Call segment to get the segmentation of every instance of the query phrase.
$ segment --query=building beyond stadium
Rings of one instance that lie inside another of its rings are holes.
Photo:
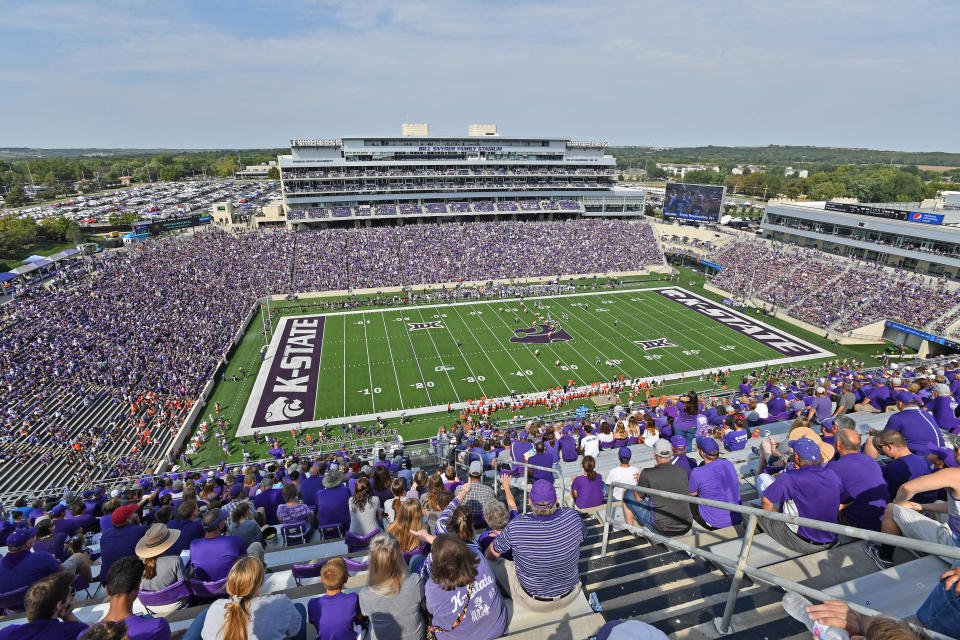
[[[603,152],[607,143],[573,141],[561,138],[503,137],[489,134],[475,137],[423,136],[373,137],[345,137],[338,139],[291,139],[291,154],[279,156],[286,226],[325,227],[340,223],[356,225],[400,224],[431,219],[552,219],[595,215],[610,216],[630,216],[643,214],[645,191],[615,186],[616,160]]]

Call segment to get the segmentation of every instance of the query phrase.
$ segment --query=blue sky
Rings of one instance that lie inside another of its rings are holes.
[[[698,1],[571,2],[432,0],[406,1],[213,0],[0,2],[0,146],[237,148],[285,146],[290,138],[399,133],[401,122],[429,122],[433,135],[464,134],[469,122],[497,123],[503,135],[555,135],[625,144],[676,146],[794,144],[960,152],[960,87],[954,78],[960,66],[960,8],[955,1]]]

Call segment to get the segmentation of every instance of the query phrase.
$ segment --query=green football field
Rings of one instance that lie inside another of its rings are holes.
[[[657,277],[636,281],[601,296],[615,304],[596,303],[582,310],[578,294],[554,299],[542,303],[565,314],[569,320],[558,323],[572,338],[569,342],[533,346],[509,341],[516,327],[530,325],[530,316],[495,310],[519,305],[500,301],[457,306],[392,308],[349,314],[328,313],[317,371],[323,374],[317,383],[316,411],[310,406],[310,416],[351,415],[355,412],[387,412],[392,404],[413,420],[409,425],[389,417],[387,426],[399,428],[405,439],[425,438],[442,425],[450,426],[456,416],[448,414],[441,393],[472,399],[482,389],[488,394],[498,393],[495,389],[542,390],[571,379],[581,382],[608,379],[618,374],[663,376],[665,393],[674,393],[692,388],[708,391],[711,383],[688,377],[680,380],[678,372],[728,365],[734,370],[733,385],[752,362],[791,360],[754,340],[657,294],[654,290],[632,290],[638,287],[663,287],[663,281]],[[216,403],[227,425],[231,454],[226,457],[212,437],[192,456],[193,464],[213,464],[222,460],[240,461],[243,448],[255,458],[264,456],[269,443],[241,442],[239,429],[245,409],[260,400],[256,382],[266,363],[259,353],[265,341],[259,316],[234,350],[206,405],[194,422],[194,430],[207,421]],[[750,309],[746,315],[820,349],[821,356],[803,363],[819,367],[835,353],[840,357],[873,361],[877,345],[835,346],[821,336],[796,327],[783,320],[761,315]],[[720,297],[703,289],[703,275],[681,268],[683,289],[719,304]],[[410,330],[394,319],[402,314],[416,321],[447,313],[443,329]],[[287,318],[302,316],[301,301],[274,303],[272,328],[276,329]],[[662,338],[677,345],[644,350],[632,341]],[[279,430],[274,434],[289,451],[296,448],[290,433]],[[578,280],[580,291],[604,286],[604,281]],[[442,407],[436,411],[414,414],[417,403]],[[304,434],[316,434],[324,422],[317,418],[315,426],[304,426]],[[519,412],[530,418],[545,412],[541,406]],[[371,346],[368,357],[364,339],[364,329]],[[451,371],[435,370],[440,365],[456,367]],[[353,421],[369,426],[374,419]],[[534,302],[527,299],[525,306],[532,311]],[[558,358],[566,370],[553,366]],[[541,351],[539,358],[532,356],[533,348]],[[339,366],[331,360],[336,350]],[[501,411],[496,418],[510,418]],[[371,324],[349,324],[364,320]]]
[[[303,428],[435,413],[471,400],[541,392],[574,381],[576,385],[607,381],[619,377],[676,380],[684,374],[697,381],[701,372],[827,356],[818,346],[796,358],[773,348],[756,336],[750,337],[649,288],[607,292],[592,292],[523,299],[462,302],[392,309],[289,316],[284,321],[323,327],[314,339],[322,342],[308,373],[294,372],[316,385],[315,403],[294,404],[289,417],[277,413],[292,397],[269,393],[275,376],[285,380],[295,379],[276,367],[282,359],[295,357],[285,351],[286,324],[279,325],[260,375],[241,425],[241,434],[254,428],[267,432],[289,431],[293,425]],[[299,354],[307,351],[313,337],[299,343]],[[729,315],[739,315],[730,309],[705,301]],[[302,416],[305,404],[312,414]],[[747,324],[758,320],[741,316]]]

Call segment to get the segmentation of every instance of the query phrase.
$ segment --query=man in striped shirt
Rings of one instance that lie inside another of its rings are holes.
[[[487,549],[488,558],[494,559],[511,550],[514,560],[504,562],[513,602],[535,612],[553,612],[564,608],[576,600],[581,590],[578,568],[581,544],[585,537],[586,529],[579,512],[568,508],[558,508],[556,492],[552,484],[545,480],[538,480],[533,484],[529,497],[532,513],[513,518]]]

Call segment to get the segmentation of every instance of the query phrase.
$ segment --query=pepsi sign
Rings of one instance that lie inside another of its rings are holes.
[[[944,216],[942,214],[938,214],[919,212],[910,212],[908,218],[909,221],[913,222],[938,225],[942,224]]]

